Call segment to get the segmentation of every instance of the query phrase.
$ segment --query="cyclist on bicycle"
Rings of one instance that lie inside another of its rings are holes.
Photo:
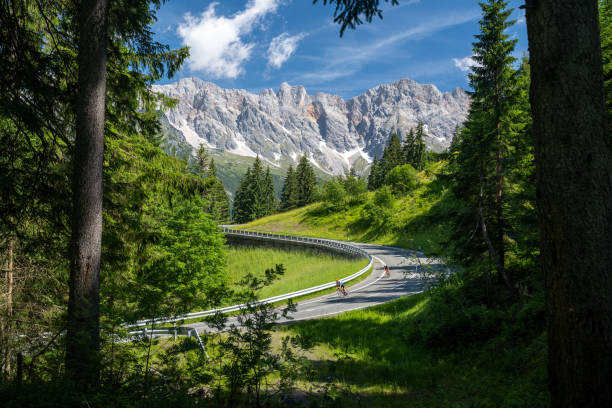
[[[344,295],[346,296],[348,293],[345,287],[345,285],[343,281],[340,281],[340,287]]]

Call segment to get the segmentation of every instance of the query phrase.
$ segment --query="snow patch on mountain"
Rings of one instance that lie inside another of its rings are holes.
[[[429,136],[425,141],[428,148],[439,152],[449,145],[455,127],[462,124],[467,115],[470,101],[468,94],[460,88],[442,94],[434,85],[424,85],[405,79],[373,88],[360,95],[346,101],[336,95],[321,93],[308,95],[304,87],[282,83],[277,93],[270,89],[254,94],[238,89],[225,89],[196,78],[187,78],[170,85],[153,85],[153,91],[178,99],[177,105],[164,114],[168,123],[184,136],[187,142],[196,148],[202,142],[205,146],[249,157],[259,155],[268,162],[278,165],[282,162],[296,163],[304,153],[322,171],[334,174],[342,174],[353,166],[357,161],[370,163],[374,156],[379,156],[391,134],[397,131],[403,135],[422,121]]]

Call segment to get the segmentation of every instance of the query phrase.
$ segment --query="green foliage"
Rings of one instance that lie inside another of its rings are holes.
[[[524,279],[530,269],[537,267],[538,235],[535,211],[534,168],[530,111],[528,98],[529,82],[529,68],[526,59],[518,71],[511,66],[515,60],[511,55],[515,42],[504,31],[514,23],[507,22],[512,10],[505,10],[506,2],[498,0],[491,0],[482,4],[483,16],[480,23],[482,32],[477,36],[474,45],[475,60],[479,63],[470,75],[470,83],[474,90],[472,104],[465,124],[454,137],[450,152],[450,166],[447,176],[459,208],[450,215],[453,230],[451,254],[456,261],[484,271],[494,265],[499,279],[512,291],[515,283]],[[521,260],[527,260],[519,267]]]
[[[402,153],[402,149],[401,142],[400,138],[397,133],[393,133],[384,149],[381,164],[382,162],[383,174],[386,176],[393,168],[397,166],[406,163]]]
[[[372,191],[375,190],[381,186],[384,180],[383,175],[382,165],[377,156],[375,156],[370,168],[370,172],[368,176],[368,182],[367,184],[368,190]]]
[[[229,200],[223,184],[217,177],[215,164],[213,159],[203,145],[201,144],[196,151],[194,162],[195,166],[194,171],[198,174],[211,179],[211,185],[203,196],[206,202],[204,207],[206,212],[212,215],[214,219],[220,222],[228,221],[229,213]]]
[[[367,187],[370,191],[375,190],[385,184],[388,176],[391,171],[398,166],[409,164],[415,169],[420,170],[424,169],[428,160],[428,155],[426,151],[424,126],[422,121],[419,121],[416,130],[410,128],[403,145],[397,133],[393,133],[384,149],[382,159],[379,161],[376,155],[370,168],[370,172],[367,182]]]
[[[284,182],[281,195],[281,207],[283,210],[287,210],[295,208],[298,206],[298,188],[296,175],[292,166],[290,165],[287,172]]]
[[[303,206],[316,201],[318,195],[316,181],[313,169],[305,154],[300,159],[296,170],[297,190],[297,200],[298,206]]]
[[[347,205],[355,205],[360,204],[364,202],[366,198],[367,188],[367,182],[363,179],[356,176],[352,171],[350,174],[344,177],[337,178],[344,188],[346,192],[347,196]]]
[[[406,165],[396,166],[390,171],[385,180],[385,184],[391,187],[392,191],[398,194],[405,194],[415,189],[418,184],[418,180],[417,171],[409,164],[404,164]]]
[[[262,277],[249,274],[242,281],[240,285],[243,289],[239,295],[238,300],[246,305],[241,310],[236,322],[226,326],[225,321],[220,315],[215,325],[217,329],[226,331],[227,335],[220,337],[216,346],[219,365],[213,369],[216,376],[224,379],[222,387],[219,381],[214,397],[218,402],[223,401],[225,406],[248,406],[259,407],[268,405],[274,400],[278,403],[278,392],[288,392],[299,377],[299,371],[307,365],[307,360],[300,354],[308,344],[302,337],[284,337],[279,351],[272,348],[272,329],[278,319],[296,310],[295,306],[290,300],[286,307],[279,312],[273,305],[258,303],[256,293],[283,275],[285,271],[283,265],[279,264],[275,267],[266,270]],[[274,375],[278,380],[272,382],[268,380]]]
[[[224,236],[211,216],[203,211],[203,201],[196,197],[191,200],[176,203],[168,207],[159,207],[152,209],[148,228],[151,232],[150,238],[153,244],[140,253],[140,261],[136,273],[133,289],[135,293],[134,301],[138,303],[141,317],[150,318],[158,316],[176,315],[189,312],[195,309],[204,310],[219,304],[227,294],[226,285],[225,262],[223,254]]]
[[[323,202],[330,206],[330,208],[335,209],[341,209],[345,204],[347,194],[345,189],[341,182],[332,179],[325,182],[323,186],[322,198]]]
[[[257,157],[252,167],[247,169],[247,172],[241,181],[234,200],[233,211],[233,220],[239,223],[243,223],[275,213],[278,206],[275,194],[269,167],[268,167],[264,174],[262,162],[257,155]]]
[[[390,222],[394,214],[394,205],[395,201],[390,187],[385,185],[376,191],[372,200],[367,202],[364,206],[361,213],[362,218],[371,225],[374,229],[379,231],[391,228]]]
[[[367,188],[366,180],[360,178],[353,174],[349,174],[344,177],[340,176],[325,182],[323,187],[321,199],[325,203],[332,209],[341,210],[345,205],[352,206],[361,204],[366,200]]]

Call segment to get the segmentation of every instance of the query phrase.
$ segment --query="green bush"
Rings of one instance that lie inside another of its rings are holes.
[[[324,183],[322,195],[323,200],[328,207],[339,209],[344,206],[347,193],[344,187],[341,183],[334,180],[329,180]]]
[[[384,228],[389,228],[391,225],[391,221],[394,214],[394,198],[391,190],[389,186],[384,186],[376,191],[372,200],[365,204],[361,213],[362,218],[376,230],[380,230]]]
[[[349,205],[355,205],[363,203],[365,201],[367,190],[367,184],[366,180],[357,177],[350,175],[340,180],[346,192],[347,196],[347,200]]]
[[[401,194],[405,194],[415,189],[418,185],[418,178],[417,171],[409,164],[394,167],[388,174],[385,179],[385,184],[390,186],[395,193]]]

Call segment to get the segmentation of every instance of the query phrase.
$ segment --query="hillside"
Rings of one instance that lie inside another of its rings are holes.
[[[449,205],[450,198],[441,181],[433,175],[443,164],[437,163],[421,174],[421,184],[412,194],[395,198],[393,205],[393,211],[383,227],[378,227],[364,219],[363,216],[367,203],[372,201],[374,193],[369,191],[361,202],[347,207],[342,211],[335,211],[328,208],[325,203],[316,203],[308,206],[262,218],[238,227],[245,230],[299,235],[380,244],[412,249],[419,249],[431,254],[443,254],[443,242],[447,242],[449,231],[443,221],[444,207]]]

